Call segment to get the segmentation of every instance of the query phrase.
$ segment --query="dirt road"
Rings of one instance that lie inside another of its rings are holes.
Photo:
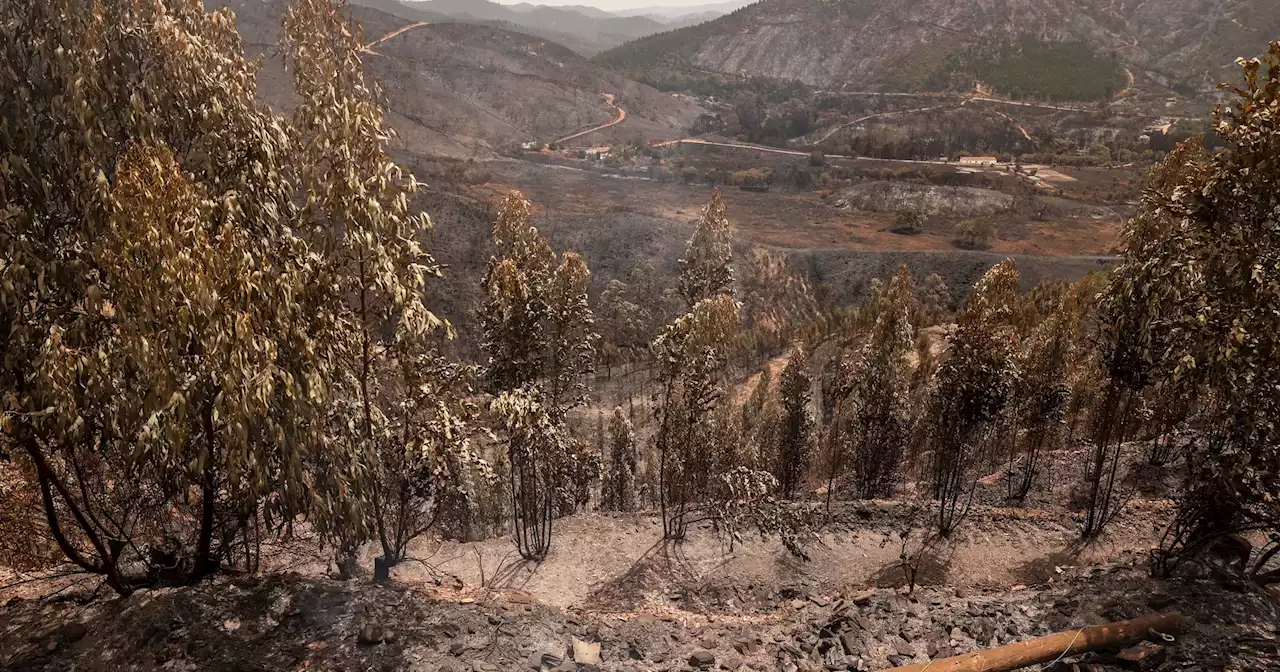
[[[431,25],[431,22],[419,22],[404,26],[389,33],[370,43],[363,48],[361,52],[376,56],[380,55],[374,49],[377,45],[381,44],[412,30],[425,26]]]
[[[836,133],[844,129],[869,120],[896,115],[919,113],[942,109],[949,106],[944,104],[930,107],[907,110],[884,112],[868,115],[836,126],[831,129],[814,143],[816,145],[823,143]]]
[[[556,144],[567,142],[601,130],[615,126],[626,121],[628,112],[614,104],[616,96],[611,93],[600,93],[607,105],[615,111],[616,115],[614,119],[604,124],[560,138],[554,141]]]
[[[691,144],[756,151],[767,153],[793,156],[806,157],[810,156],[810,152],[806,151],[786,150],[748,143],[732,143],[711,141],[697,138],[686,138],[653,144],[654,148]],[[955,166],[959,164],[942,161],[924,160],[885,159],[870,157],[860,157],[832,154],[825,154],[827,159],[857,160],[861,159],[882,162],[913,164],[923,164]]]

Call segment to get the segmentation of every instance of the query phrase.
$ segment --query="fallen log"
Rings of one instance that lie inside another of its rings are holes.
[[[1154,632],[1166,635],[1180,635],[1183,627],[1181,614],[1175,612],[1143,617],[1128,621],[1091,626],[990,649],[925,663],[893,668],[884,672],[972,672],[1008,672],[1089,652],[1126,647],[1142,641]]]

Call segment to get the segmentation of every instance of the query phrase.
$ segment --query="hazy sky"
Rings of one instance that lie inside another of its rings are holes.
[[[715,3],[719,0],[496,0],[502,4],[517,4],[521,2],[544,5],[574,5],[598,7],[607,11],[615,11],[636,8],[662,6],[695,6]]]

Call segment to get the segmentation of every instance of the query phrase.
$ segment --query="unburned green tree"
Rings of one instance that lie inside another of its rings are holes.
[[[916,234],[920,232],[925,219],[925,213],[920,210],[912,208],[901,208],[895,212],[895,232],[906,234]]]

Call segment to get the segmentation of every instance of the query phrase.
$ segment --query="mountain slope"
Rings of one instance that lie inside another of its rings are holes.
[[[694,17],[699,17],[706,21],[737,10],[758,0],[732,0],[727,2],[717,2],[699,5],[688,6],[682,5],[664,5],[644,7],[613,12],[620,16],[648,16],[657,20],[667,22],[678,20],[686,21]]]
[[[398,148],[413,154],[464,158],[493,156],[525,142],[551,140],[610,121],[617,113],[601,94],[613,94],[615,104],[629,113],[624,124],[588,136],[582,141],[602,143],[640,136],[677,137],[703,112],[699,107],[630,80],[620,74],[599,67],[564,46],[496,27],[449,21],[418,26],[378,45],[364,62],[382,84],[392,124],[399,133]],[[266,64],[259,76],[259,92],[271,105],[285,110],[292,106],[292,80],[274,53],[285,0],[205,0],[210,7],[227,6],[237,13],[237,25],[249,53],[262,53]],[[352,17],[362,24],[369,42],[430,15],[402,18],[365,6],[352,6]]]
[[[618,16],[590,8],[549,6],[526,4],[504,5],[486,0],[418,0],[403,3],[409,8],[446,15],[463,22],[474,23],[504,22],[501,27],[562,43],[588,56],[638,38],[671,29],[672,25],[644,16]]]
[[[1114,89],[1123,66],[1129,64],[1170,85],[1183,82],[1195,89],[1217,68],[1232,61],[1227,52],[1259,53],[1268,38],[1280,37],[1280,0],[929,0],[883,3],[876,0],[764,0],[710,22],[641,39],[600,55],[597,61],[657,81],[665,71],[702,71],[800,81],[817,87],[850,90],[873,88],[888,90],[953,88],[979,79],[999,90],[1003,68],[1038,69],[1037,79],[1071,79],[1064,90],[1080,90],[1080,80],[1107,82],[1087,89]],[[1051,82],[1044,91],[1025,91],[1028,96],[1068,98],[1072,95],[1056,95]],[[1026,80],[1025,72],[1010,76]]]
[[[374,64],[384,84],[394,120],[405,143],[435,147],[435,152],[460,156],[498,152],[522,142],[550,140],[612,120],[616,113],[602,94],[613,94],[615,104],[628,112],[626,123],[583,140],[597,143],[642,136],[678,137],[702,112],[701,108],[599,67],[565,47],[533,37],[488,26],[456,23],[433,24],[410,31],[380,46]]]

